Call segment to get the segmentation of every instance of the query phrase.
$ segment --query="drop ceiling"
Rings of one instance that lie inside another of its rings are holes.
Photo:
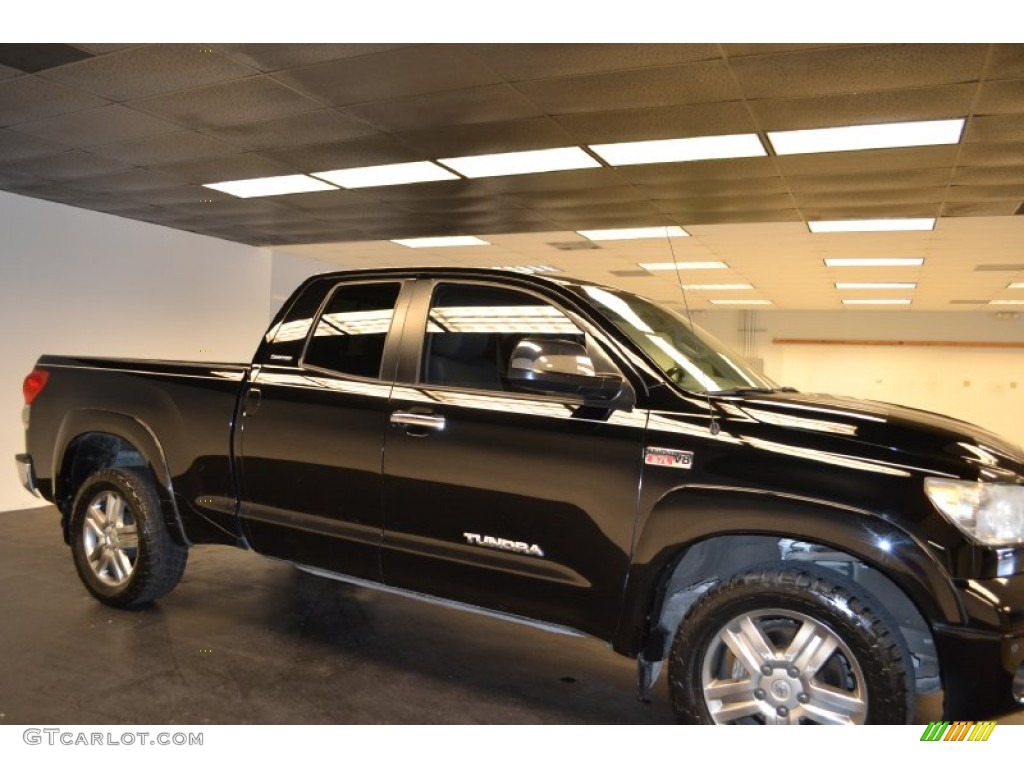
[[[545,264],[579,276],[630,287],[670,302],[680,298],[674,272],[648,274],[637,263],[672,260],[667,239],[589,243],[576,230],[669,225],[684,227],[692,236],[670,241],[679,261],[724,261],[730,269],[684,274],[685,283],[751,283],[749,295],[782,309],[840,309],[842,298],[873,298],[879,291],[842,291],[836,282],[915,281],[910,310],[995,311],[988,302],[1024,296],[1007,286],[1024,278],[1024,44],[677,44],[350,44],[0,44],[0,190],[352,266],[451,263],[479,266]],[[784,156],[758,157],[581,170],[240,199],[203,187],[214,182],[501,152],[686,137],[774,131],[966,117],[963,137],[954,145]],[[809,220],[936,216],[933,232],[811,235]],[[389,239],[476,234],[492,246],[410,251]],[[825,268],[824,257],[924,257],[921,268]],[[690,293],[692,307],[736,295]]]

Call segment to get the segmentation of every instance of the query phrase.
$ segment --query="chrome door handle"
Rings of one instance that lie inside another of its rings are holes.
[[[396,411],[391,414],[390,419],[391,424],[440,431],[444,430],[446,421],[445,417],[422,413],[410,412]]]

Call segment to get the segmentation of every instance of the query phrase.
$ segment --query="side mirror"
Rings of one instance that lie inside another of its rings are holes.
[[[527,337],[519,342],[510,357],[508,375],[510,383],[523,390],[548,394],[576,394],[588,401],[599,401],[613,407],[612,401],[621,395],[626,385],[622,377],[617,374],[596,372],[593,362],[582,344],[570,341]]]

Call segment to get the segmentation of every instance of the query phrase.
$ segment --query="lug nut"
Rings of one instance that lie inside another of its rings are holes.
[[[810,699],[809,695],[805,693],[802,693],[797,696],[798,703],[799,702],[802,704],[807,704]]]
[[[765,698],[766,694],[763,689],[759,688],[755,690],[754,695],[756,699],[761,700]]]
[[[787,671],[788,675],[792,678],[797,678],[799,675],[799,670],[794,667],[790,667]]]
[[[766,676],[771,676],[773,672],[772,666],[766,664],[761,667],[761,673]]]
[[[781,706],[777,708],[777,714],[781,717],[785,717],[789,715],[789,710],[785,706]]]

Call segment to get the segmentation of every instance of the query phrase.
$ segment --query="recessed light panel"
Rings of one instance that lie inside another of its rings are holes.
[[[965,120],[961,119],[892,123],[871,125],[847,126],[818,129],[768,132],[769,139],[777,155],[785,155],[834,152],[951,144],[959,143]]]
[[[447,237],[430,237],[407,239],[401,239],[391,240],[390,242],[410,248],[431,248],[452,247],[483,246],[492,245],[489,242],[473,236],[449,236]]]
[[[922,266],[924,262],[924,258],[827,258],[823,260],[827,267],[917,267]]]
[[[1008,285],[1008,288],[1013,289],[1024,289],[1024,282],[1013,282]]]
[[[1005,300],[992,300],[987,303],[994,305],[1024,305],[1024,299],[1007,299]]]
[[[644,269],[653,272],[659,271],[721,269],[727,269],[729,265],[720,261],[705,261],[697,262],[681,261],[679,262],[667,262],[641,263],[637,264]]]
[[[891,218],[889,219],[867,219],[847,220],[817,221],[807,222],[811,233],[864,232],[905,231],[929,231],[933,229],[935,224],[935,218]]]
[[[578,234],[591,240],[616,240],[653,239],[669,237],[689,237],[688,233],[679,226],[661,226],[659,227],[625,228],[619,229],[585,230],[577,231]]]
[[[843,299],[842,302],[845,305],[911,305],[911,299]]]
[[[590,145],[590,149],[612,166],[694,161],[703,160],[763,156],[767,154],[757,134],[739,134],[660,140]]]
[[[480,178],[513,175],[539,173],[600,167],[599,163],[579,147],[566,147],[540,150],[439,159],[439,162],[468,178]]]
[[[709,299],[709,303],[716,305],[771,305],[772,301],[765,299]]]
[[[843,290],[873,290],[877,289],[882,290],[913,290],[917,286],[916,282],[838,282],[834,284],[836,289]]]
[[[302,193],[318,191],[337,190],[336,186],[324,182],[305,175],[292,175],[260,178],[204,184],[203,186],[241,198],[247,198]]]
[[[423,161],[406,163],[343,169],[315,173],[311,175],[341,187],[352,189],[458,179],[458,176],[432,162]]]

